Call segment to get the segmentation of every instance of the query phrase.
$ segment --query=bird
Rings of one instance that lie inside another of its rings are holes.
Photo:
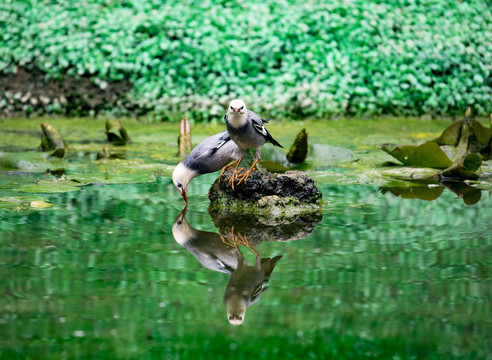
[[[227,131],[223,131],[204,140],[194,148],[188,156],[175,167],[172,176],[173,183],[184,199],[188,204],[187,192],[190,181],[194,178],[201,175],[214,172],[224,168],[227,165],[231,166],[239,159],[241,152],[236,143],[232,140]]]
[[[237,268],[239,255],[237,248],[225,242],[219,234],[212,232],[198,230],[190,226],[186,218],[187,207],[185,207],[176,219],[172,227],[172,233],[175,241],[191,253],[204,267],[214,271],[225,273],[229,275]]]
[[[249,243],[247,239],[240,234],[234,232],[234,228],[229,232],[231,239],[230,241],[220,234],[198,230],[190,226],[186,219],[187,205],[177,217],[172,227],[172,233],[175,241],[187,250],[207,269],[228,274],[230,276],[224,296],[227,310],[227,317],[230,324],[239,325],[243,323],[247,308],[257,302],[262,294],[267,288],[267,284],[276,264],[282,255],[271,258],[261,258],[259,254]],[[238,243],[247,247],[256,255],[256,261],[254,266],[248,264],[239,248]]]
[[[238,167],[244,156],[244,149],[253,148],[257,151],[255,160],[251,166],[246,172],[242,174],[238,184],[246,180],[249,175],[254,169],[261,157],[261,148],[267,141],[278,147],[284,147],[275,140],[265,128],[263,124],[268,122],[268,120],[262,119],[259,115],[252,111],[247,109],[243,100],[239,99],[235,99],[230,102],[228,110],[224,118],[229,135],[239,148],[239,158],[230,181],[234,188],[234,180],[238,178]]]
[[[234,242],[239,254],[237,267],[232,273],[228,282],[224,296],[224,300],[227,308],[227,315],[229,323],[233,325],[239,325],[243,323],[247,308],[257,302],[262,294],[267,288],[267,284],[276,264],[282,257],[281,255],[271,258],[261,258],[259,254],[251,248],[250,249],[255,253],[256,257],[255,265],[253,266],[248,263],[239,249]]]

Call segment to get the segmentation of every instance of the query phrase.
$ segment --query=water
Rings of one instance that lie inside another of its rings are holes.
[[[223,239],[207,211],[206,190],[213,180],[212,175],[193,180],[186,218],[189,226],[203,232],[195,233],[195,243],[185,248],[174,239],[172,228],[184,207],[184,203],[166,176],[153,183],[83,187],[80,191],[46,195],[51,208],[15,212],[8,210],[0,211],[0,275],[2,279],[0,302],[0,359],[169,359],[334,358],[338,359],[385,358],[389,359],[424,358],[490,358],[492,241],[490,193],[483,192],[480,201],[469,207],[448,188],[434,201],[401,198],[372,186],[321,185],[325,203],[322,219],[306,225],[306,238],[282,242],[282,225],[266,226],[252,238],[243,234],[263,259],[280,256],[257,302],[247,308],[243,324],[239,326],[229,324],[224,296],[232,269],[226,261],[237,267],[237,250],[228,244],[231,228],[220,228]],[[223,272],[211,270],[199,262],[196,254],[205,251],[221,260]],[[242,243],[237,246],[251,266],[255,265],[256,255]],[[252,218],[250,232],[262,225]],[[216,245],[207,248],[202,239]],[[226,224],[234,224],[235,218],[229,217]]]
[[[208,175],[193,180],[188,195],[191,202],[183,218],[184,203],[169,178],[176,162],[176,124],[146,124],[124,120],[133,142],[125,148],[108,147],[110,154],[119,154],[122,159],[96,161],[96,154],[105,144],[104,121],[90,119],[0,119],[0,359],[433,359],[492,359],[492,280],[492,202],[490,182],[483,181],[476,187],[461,183],[419,185],[383,177],[379,165],[391,159],[376,147],[382,143],[416,144],[437,137],[449,122],[417,119],[343,120],[277,124],[271,120],[268,130],[285,146],[284,155],[298,130],[306,126],[312,146],[308,161],[300,169],[309,170],[322,192],[325,203],[322,214],[285,223],[266,219],[208,213],[207,192],[215,176]],[[70,145],[67,160],[46,160],[37,151],[41,120],[54,125]],[[193,126],[194,142],[223,130],[223,124]],[[241,325],[231,325],[243,310],[239,295],[246,299],[247,308]],[[263,157],[279,161],[284,157],[265,146]],[[483,163],[483,172],[490,172],[490,164]]]

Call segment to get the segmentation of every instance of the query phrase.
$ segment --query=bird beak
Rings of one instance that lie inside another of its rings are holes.
[[[187,208],[188,204],[187,204],[180,214],[179,217],[180,220],[186,219],[185,218],[187,210]]]
[[[232,110],[236,113],[238,113],[240,109],[239,108],[235,108]]]
[[[181,194],[184,199],[186,202],[187,205],[188,203],[188,201],[187,196],[185,191],[183,189],[183,192]]]

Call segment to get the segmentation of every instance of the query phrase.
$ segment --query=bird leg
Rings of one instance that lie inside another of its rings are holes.
[[[248,240],[246,236],[243,237],[238,231],[236,235],[234,232],[234,227],[232,227],[230,232],[229,230],[229,236],[231,237],[231,241],[226,240],[220,233],[221,241],[228,245],[233,246],[239,251],[238,244],[244,246],[248,247],[258,258],[259,254],[254,248],[254,245],[251,245]]]
[[[253,172],[256,166],[259,161],[259,159],[256,159],[252,165],[245,173],[241,175],[241,179],[239,180],[238,185],[242,182],[244,181],[245,182],[249,176],[251,172]]]
[[[239,165],[241,162],[243,158],[242,156],[238,161],[232,175],[231,174],[231,178],[229,182],[230,183],[233,190],[234,190],[234,180],[238,179],[237,178],[238,169]]]
[[[241,159],[238,159],[223,167],[219,175],[219,182],[220,184],[220,180],[224,172],[239,161]]]
[[[239,242],[236,237],[236,242],[240,243],[241,245],[245,246],[251,250],[256,256],[259,256],[259,254],[254,248],[254,246],[249,243],[246,236],[243,237],[238,231],[236,236],[240,238]]]

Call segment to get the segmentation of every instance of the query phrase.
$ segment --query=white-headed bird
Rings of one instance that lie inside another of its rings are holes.
[[[246,180],[249,175],[254,169],[261,157],[261,148],[267,141],[278,147],[282,147],[270,134],[265,128],[263,124],[269,121],[263,119],[256,113],[247,109],[243,100],[239,99],[234,99],[230,104],[225,119],[227,130],[230,136],[240,150],[240,156],[235,168],[231,181],[234,186],[234,180],[238,178],[237,169],[244,155],[244,150],[251,148],[256,149],[256,158],[251,167],[242,175],[239,183]]]
[[[227,131],[223,131],[204,140],[192,150],[190,154],[181,162],[177,165],[173,172],[172,179],[174,184],[184,199],[188,204],[187,193],[189,182],[194,178],[201,175],[214,172],[221,169],[232,161],[239,159],[241,153],[234,141],[232,141]]]
[[[254,266],[249,265],[238,248],[240,256],[238,260],[238,266],[233,272],[227,285],[224,300],[226,303],[228,320],[230,324],[239,325],[243,323],[246,311],[248,307],[256,303],[259,299],[262,293],[267,289],[266,285],[273,270],[277,262],[282,256],[280,255],[273,258],[260,258],[260,254],[256,254],[256,261]]]

